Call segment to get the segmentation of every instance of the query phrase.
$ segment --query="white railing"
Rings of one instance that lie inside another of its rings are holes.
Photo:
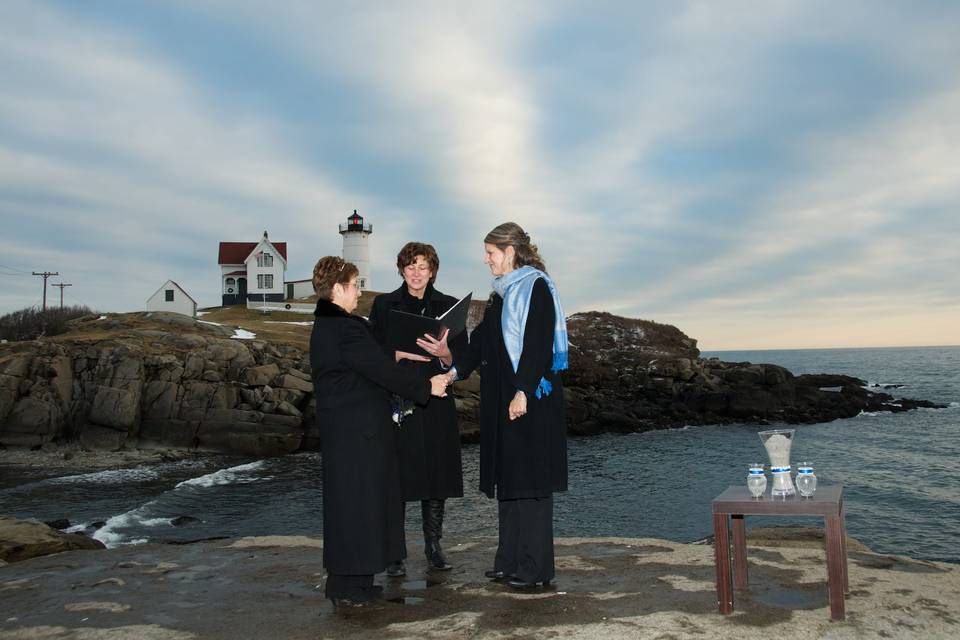
[[[246,305],[249,310],[260,311],[284,311],[307,314],[312,314],[316,308],[316,304],[304,303],[284,302],[256,301],[248,300]]]

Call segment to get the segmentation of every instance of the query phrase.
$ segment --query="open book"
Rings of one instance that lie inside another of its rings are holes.
[[[445,328],[449,328],[448,342],[465,330],[472,297],[472,291],[462,298],[443,314],[437,318],[432,318],[392,309],[389,314],[388,323],[387,341],[390,349],[423,355],[430,355],[416,345],[416,340],[427,334],[439,338]]]

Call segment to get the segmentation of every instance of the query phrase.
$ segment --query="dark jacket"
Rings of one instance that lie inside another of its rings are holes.
[[[445,398],[431,397],[425,407],[418,406],[413,413],[405,418],[398,433],[402,490],[404,501],[462,497],[463,489],[460,439],[455,401],[452,393]],[[421,301],[410,294],[404,283],[397,290],[377,296],[369,313],[374,335],[389,356],[394,358],[394,352],[386,347],[390,314],[392,309],[434,317],[440,316],[456,303],[455,299],[436,290],[429,284]],[[403,359],[399,364],[414,377],[426,378],[443,372],[436,359],[427,364]],[[464,350],[467,346],[467,337],[464,331],[450,342],[451,350]]]
[[[559,374],[551,373],[555,314],[552,297],[545,281],[540,278],[533,287],[518,370],[514,372],[505,347],[501,331],[502,297],[492,294],[482,321],[471,334],[469,349],[463,354],[455,353],[455,364],[462,378],[478,367],[481,378],[480,422],[481,426],[480,471],[480,490],[490,498],[508,499],[542,497],[567,489],[567,453],[563,387]],[[508,406],[518,389],[527,395],[527,414],[513,421],[508,420]],[[535,394],[542,376],[552,383],[552,392],[538,399]]]
[[[381,572],[392,561],[405,556],[402,534],[402,513],[400,509],[399,472],[396,449],[396,429],[391,419],[390,391],[422,403],[430,398],[430,382],[423,377],[413,376],[384,355],[363,319],[349,314],[331,302],[319,299],[316,309],[310,351],[322,456],[324,565],[331,574],[369,574]]]

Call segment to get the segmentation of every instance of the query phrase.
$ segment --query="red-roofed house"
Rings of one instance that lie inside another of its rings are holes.
[[[248,301],[284,301],[284,277],[287,266],[287,246],[285,242],[271,242],[265,230],[262,239],[258,242],[220,242],[218,261],[221,271],[223,305],[242,304]]]

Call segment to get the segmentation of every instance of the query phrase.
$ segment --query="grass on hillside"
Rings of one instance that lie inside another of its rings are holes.
[[[289,344],[305,350],[309,347],[309,339],[312,328],[313,315],[286,311],[262,311],[248,308],[243,304],[202,309],[203,315],[198,316],[198,320],[217,323],[231,328],[241,328],[256,334],[257,338],[280,344]],[[355,314],[364,316],[368,315],[374,299],[380,292],[366,291],[361,295]],[[285,324],[284,323],[308,322],[312,325]],[[312,300],[297,300],[304,303]]]

